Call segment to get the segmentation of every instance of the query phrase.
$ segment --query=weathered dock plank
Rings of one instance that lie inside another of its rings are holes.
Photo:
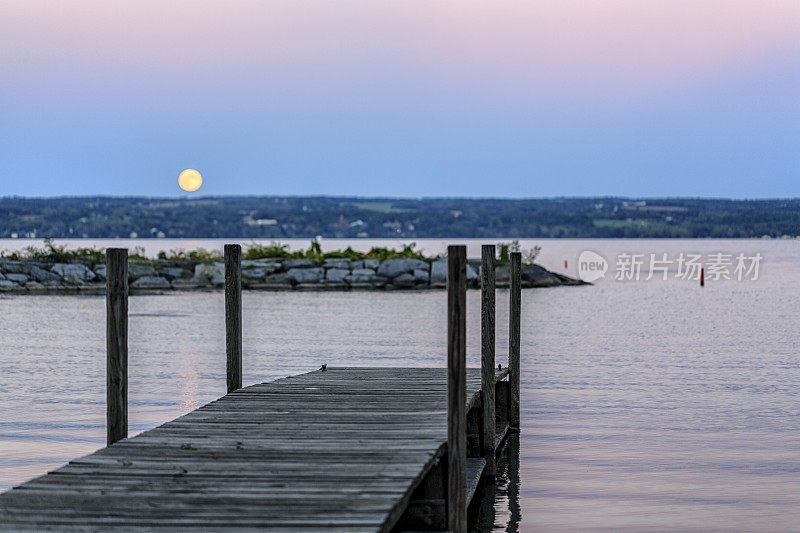
[[[390,531],[398,521],[414,489],[444,453],[447,437],[447,369],[369,368],[332,368],[239,389],[190,413],[137,436],[120,441],[0,495],[0,530],[74,529],[83,531],[138,528],[151,529],[264,529],[294,531]],[[467,402],[471,407],[480,401],[481,370],[470,368],[467,374]],[[486,460],[469,459],[468,491],[474,492]],[[498,381],[507,373],[498,372]]]

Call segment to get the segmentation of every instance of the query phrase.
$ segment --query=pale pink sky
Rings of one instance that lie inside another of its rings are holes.
[[[474,1],[222,1],[134,2],[5,0],[0,7],[0,104],[21,109],[49,109],[64,120],[86,111],[138,108],[145,114],[171,110],[178,114],[165,119],[193,119],[204,110],[215,113],[290,114],[299,109],[328,123],[350,113],[352,118],[389,115],[398,109],[460,118],[468,110],[512,115],[515,108],[538,120],[556,111],[570,117],[586,112],[627,114],[664,109],[735,87],[748,88],[757,80],[793,65],[795,76],[800,48],[800,1],[611,1],[496,2]],[[19,117],[21,129],[40,127]],[[323,117],[334,107],[339,115]],[[784,91],[770,98],[789,98]]]
[[[316,69],[336,69],[341,75],[359,73],[366,67],[407,69],[443,83],[488,83],[490,78],[514,75],[530,87],[557,88],[579,86],[589,81],[613,88],[630,88],[630,84],[680,83],[749,68],[773,56],[796,53],[800,36],[800,1],[593,1],[523,2],[423,1],[382,2],[362,1],[327,2],[199,1],[168,2],[147,0],[135,2],[5,0],[1,9],[2,67],[33,76],[60,75],[65,69],[80,68],[99,75],[113,70],[147,72],[167,77],[199,72],[233,75],[279,72],[295,80],[308,79]]]

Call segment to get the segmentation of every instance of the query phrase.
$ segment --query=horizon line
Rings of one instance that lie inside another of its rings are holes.
[[[498,196],[372,196],[319,194],[303,195],[263,195],[255,194],[203,195],[157,196],[135,195],[106,195],[102,194],[94,195],[81,195],[32,196],[12,195],[0,196],[0,201],[13,200],[54,200],[99,198],[106,199],[138,199],[182,201],[255,198],[274,199],[318,199],[323,198],[332,199],[412,201],[439,200],[482,200],[515,201],[574,200],[632,200],[636,201],[659,200],[674,200],[729,201],[735,202],[744,201],[800,201],[800,196],[788,197],[736,197],[714,196],[626,196],[616,195],[534,196],[520,197]]]

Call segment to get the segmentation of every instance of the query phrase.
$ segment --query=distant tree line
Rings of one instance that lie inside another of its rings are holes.
[[[712,237],[719,238],[800,236],[800,199],[746,200],[672,198],[638,199],[612,197],[527,199],[480,199],[446,198],[408,199],[335,197],[244,197],[151,198],[129,197],[0,198],[0,238],[110,238],[114,237],[229,238],[269,238],[274,239],[322,236],[331,238],[384,237],[452,238],[459,237],[525,238],[562,237],[580,238],[647,237]]]

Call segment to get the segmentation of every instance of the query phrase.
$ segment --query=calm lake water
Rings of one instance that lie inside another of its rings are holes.
[[[523,292],[522,341],[522,434],[510,443],[501,477],[479,514],[485,529],[530,531],[623,530],[668,531],[797,531],[800,520],[800,341],[797,312],[800,293],[800,241],[724,240],[535,240],[522,245],[542,244],[542,264],[574,274],[579,252],[592,249],[612,263],[606,278],[613,278],[617,253],[630,252],[666,254],[721,252],[764,256],[757,281],[708,281],[702,290],[696,281],[676,280],[674,264],[666,280],[601,280],[593,286],[527,290]],[[0,295],[0,488],[7,488],[105,445],[105,383],[104,299],[92,296],[22,296]],[[246,292],[244,296],[244,382],[248,384],[334,365],[445,366],[445,295],[443,291],[326,293]],[[130,433],[145,430],[213,400],[225,392],[223,293],[198,292],[130,297]],[[479,292],[469,291],[469,362],[479,365]],[[506,366],[508,291],[499,290],[497,359]],[[470,256],[478,256],[477,241],[470,241]],[[434,241],[424,247],[442,246],[445,241]]]

